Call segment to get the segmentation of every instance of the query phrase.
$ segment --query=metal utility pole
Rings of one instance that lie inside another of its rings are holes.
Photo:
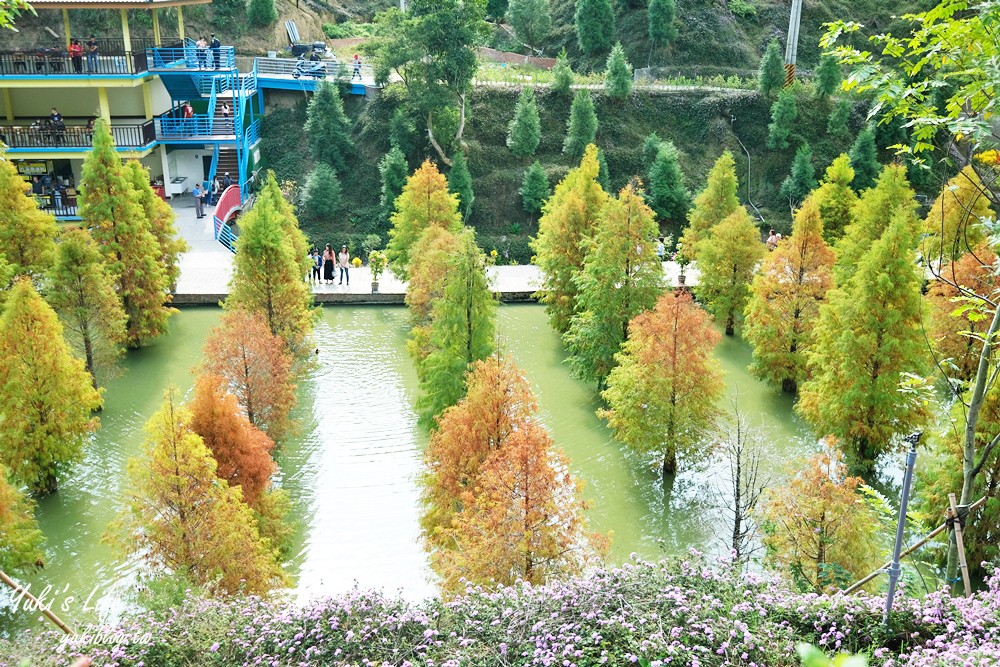
[[[904,438],[910,445],[906,460],[906,466],[903,481],[902,494],[894,546],[892,561],[888,569],[889,582],[883,618],[884,622],[888,622],[888,618],[892,608],[897,585],[901,572],[900,560],[909,496],[916,456],[916,448],[922,436],[922,432],[916,432]]]
[[[786,88],[790,87],[794,82],[797,57],[797,48],[803,0],[792,0],[792,3],[789,26],[784,62],[786,75],[784,86]]]

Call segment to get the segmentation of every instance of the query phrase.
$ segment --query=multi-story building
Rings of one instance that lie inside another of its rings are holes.
[[[201,48],[185,32],[183,7],[211,0],[32,0],[37,12],[61,12],[63,33],[59,38],[45,36],[31,49],[0,49],[0,140],[8,146],[7,154],[27,180],[39,179],[35,189],[41,203],[62,219],[77,218],[75,188],[80,183],[82,162],[92,143],[88,124],[99,116],[110,122],[119,153],[138,159],[149,169],[152,182],[166,198],[188,194],[196,182],[209,182],[228,171],[244,197],[259,159],[260,116],[263,111],[263,97],[257,86],[255,66],[248,73],[239,72],[233,47]],[[121,14],[121,36],[77,34],[70,23],[69,8],[118,9]],[[128,10],[151,11],[154,37],[147,39],[131,38]],[[175,7],[177,23],[175,36],[161,38],[160,10]],[[74,58],[76,39],[83,52]]]

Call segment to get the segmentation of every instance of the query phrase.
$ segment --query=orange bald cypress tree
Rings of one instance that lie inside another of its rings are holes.
[[[296,402],[291,370],[293,359],[283,339],[272,333],[261,315],[235,309],[223,315],[221,325],[212,332],[206,344],[203,372],[221,377],[224,388],[235,396],[248,421],[276,441],[280,441],[293,428],[289,415]]]
[[[754,349],[754,363],[749,367],[753,374],[786,392],[795,392],[798,385],[807,378],[807,355],[821,304],[825,302],[826,294],[833,286],[832,268],[836,257],[823,238],[823,227],[818,203],[810,199],[797,211],[791,237],[779,245],[764,261],[751,286],[751,297],[746,309],[744,337]]]
[[[148,421],[145,456],[129,460],[129,479],[122,510],[104,538],[126,555],[137,555],[153,567],[184,573],[199,585],[217,587],[226,592],[262,593],[287,582],[276,556],[276,551],[268,540],[261,537],[252,511],[242,501],[241,492],[216,476],[216,462],[200,437],[190,428],[191,413],[178,403],[173,389],[167,392],[162,408]]]
[[[717,414],[716,404],[723,391],[722,371],[712,352],[721,337],[712,325],[710,315],[692,301],[690,293],[685,290],[662,295],[655,308],[634,317],[629,326],[630,336],[617,356],[618,365],[608,377],[607,388],[601,393],[609,407],[597,414],[607,421],[617,440],[639,452],[657,452],[662,458],[661,470],[663,478],[676,472],[678,454],[698,459],[698,447]]]
[[[200,436],[211,452],[218,465],[216,473],[219,478],[227,481],[230,486],[240,486],[243,499],[248,505],[255,506],[260,496],[269,486],[271,477],[277,469],[270,453],[274,446],[274,441],[253,425],[242,412],[235,396],[225,391],[222,379],[213,375],[202,375],[196,381],[194,399],[190,405],[191,415],[190,428]]]

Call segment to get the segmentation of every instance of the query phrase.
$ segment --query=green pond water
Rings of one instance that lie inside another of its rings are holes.
[[[415,600],[435,593],[435,585],[418,538],[418,477],[427,436],[418,427],[412,406],[417,392],[417,380],[405,348],[408,314],[404,308],[326,307],[316,330],[317,366],[301,384],[296,412],[300,432],[279,451],[280,483],[290,493],[297,525],[294,547],[286,567],[295,582],[291,595],[300,600],[359,587],[377,587]],[[728,465],[719,458],[681,473],[667,491],[660,482],[655,462],[617,446],[594,411],[598,404],[592,387],[571,377],[558,336],[549,328],[543,308],[536,305],[504,305],[499,309],[498,324],[503,347],[526,373],[538,398],[542,419],[570,460],[573,472],[584,480],[591,529],[613,535],[611,561],[622,562],[633,552],[650,559],[691,549],[721,554],[727,552],[722,504]],[[124,376],[108,385],[100,428],[87,449],[85,458],[62,482],[58,492],[38,503],[38,522],[47,539],[47,566],[22,580],[37,594],[49,587],[45,600],[72,625],[113,618],[125,610],[129,589],[135,586],[137,565],[120,561],[100,538],[120,506],[127,460],[142,451],[144,423],[159,406],[164,390],[171,384],[189,395],[204,341],[222,313],[216,308],[185,309],[172,319],[169,333],[151,347],[129,355]],[[764,472],[779,479],[792,461],[816,448],[806,426],[792,413],[792,402],[749,376],[750,349],[737,340],[725,339],[716,350],[727,377],[727,408],[737,399],[740,411],[763,430],[768,444]],[[36,614],[13,608],[10,600],[0,617],[0,632],[36,624]]]

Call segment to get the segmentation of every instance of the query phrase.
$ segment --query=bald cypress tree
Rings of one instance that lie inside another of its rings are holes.
[[[695,198],[692,207],[688,213],[688,224],[681,239],[682,247],[681,251],[688,260],[697,260],[698,242],[707,235],[712,228],[739,208],[740,204],[736,194],[738,185],[735,169],[735,162],[730,151],[725,151],[717,160],[708,175],[706,186]]]
[[[26,570],[43,565],[43,537],[34,516],[34,504],[31,499],[24,496],[8,479],[8,475],[4,466],[0,463],[0,570],[10,573],[21,570]]]
[[[167,269],[161,264],[164,252],[153,233],[143,205],[142,197],[132,184],[132,176],[119,158],[108,123],[99,118],[94,131],[93,148],[83,162],[79,213],[104,255],[109,271],[115,279],[118,293],[127,318],[127,347],[138,348],[164,332],[170,315],[175,311],[166,305],[170,300]]]
[[[818,206],[822,222],[824,238],[829,242],[834,242],[840,238],[851,221],[852,212],[857,200],[857,196],[850,185],[854,178],[854,171],[846,154],[841,154],[827,168],[820,186],[808,196],[807,201],[814,201]]]
[[[27,185],[17,171],[13,161],[5,157],[5,150],[0,143],[0,253],[10,265],[11,274],[36,276],[44,272],[51,263],[55,245],[56,223],[52,215],[40,210]]]
[[[0,321],[0,419],[0,462],[7,466],[14,480],[24,485],[35,495],[44,495],[57,490],[59,477],[69,465],[81,459],[86,435],[97,428],[99,421],[90,414],[101,406],[101,396],[93,386],[82,361],[73,356],[63,338],[63,330],[54,311],[36,292],[28,279],[22,278],[13,286]]]
[[[138,201],[144,212],[149,229],[157,241],[160,251],[159,261],[164,270],[165,278],[168,286],[175,286],[180,274],[179,261],[180,255],[188,249],[187,243],[179,237],[175,224],[175,216],[172,208],[151,189],[149,171],[138,160],[129,160],[125,165],[132,186],[137,194]]]

